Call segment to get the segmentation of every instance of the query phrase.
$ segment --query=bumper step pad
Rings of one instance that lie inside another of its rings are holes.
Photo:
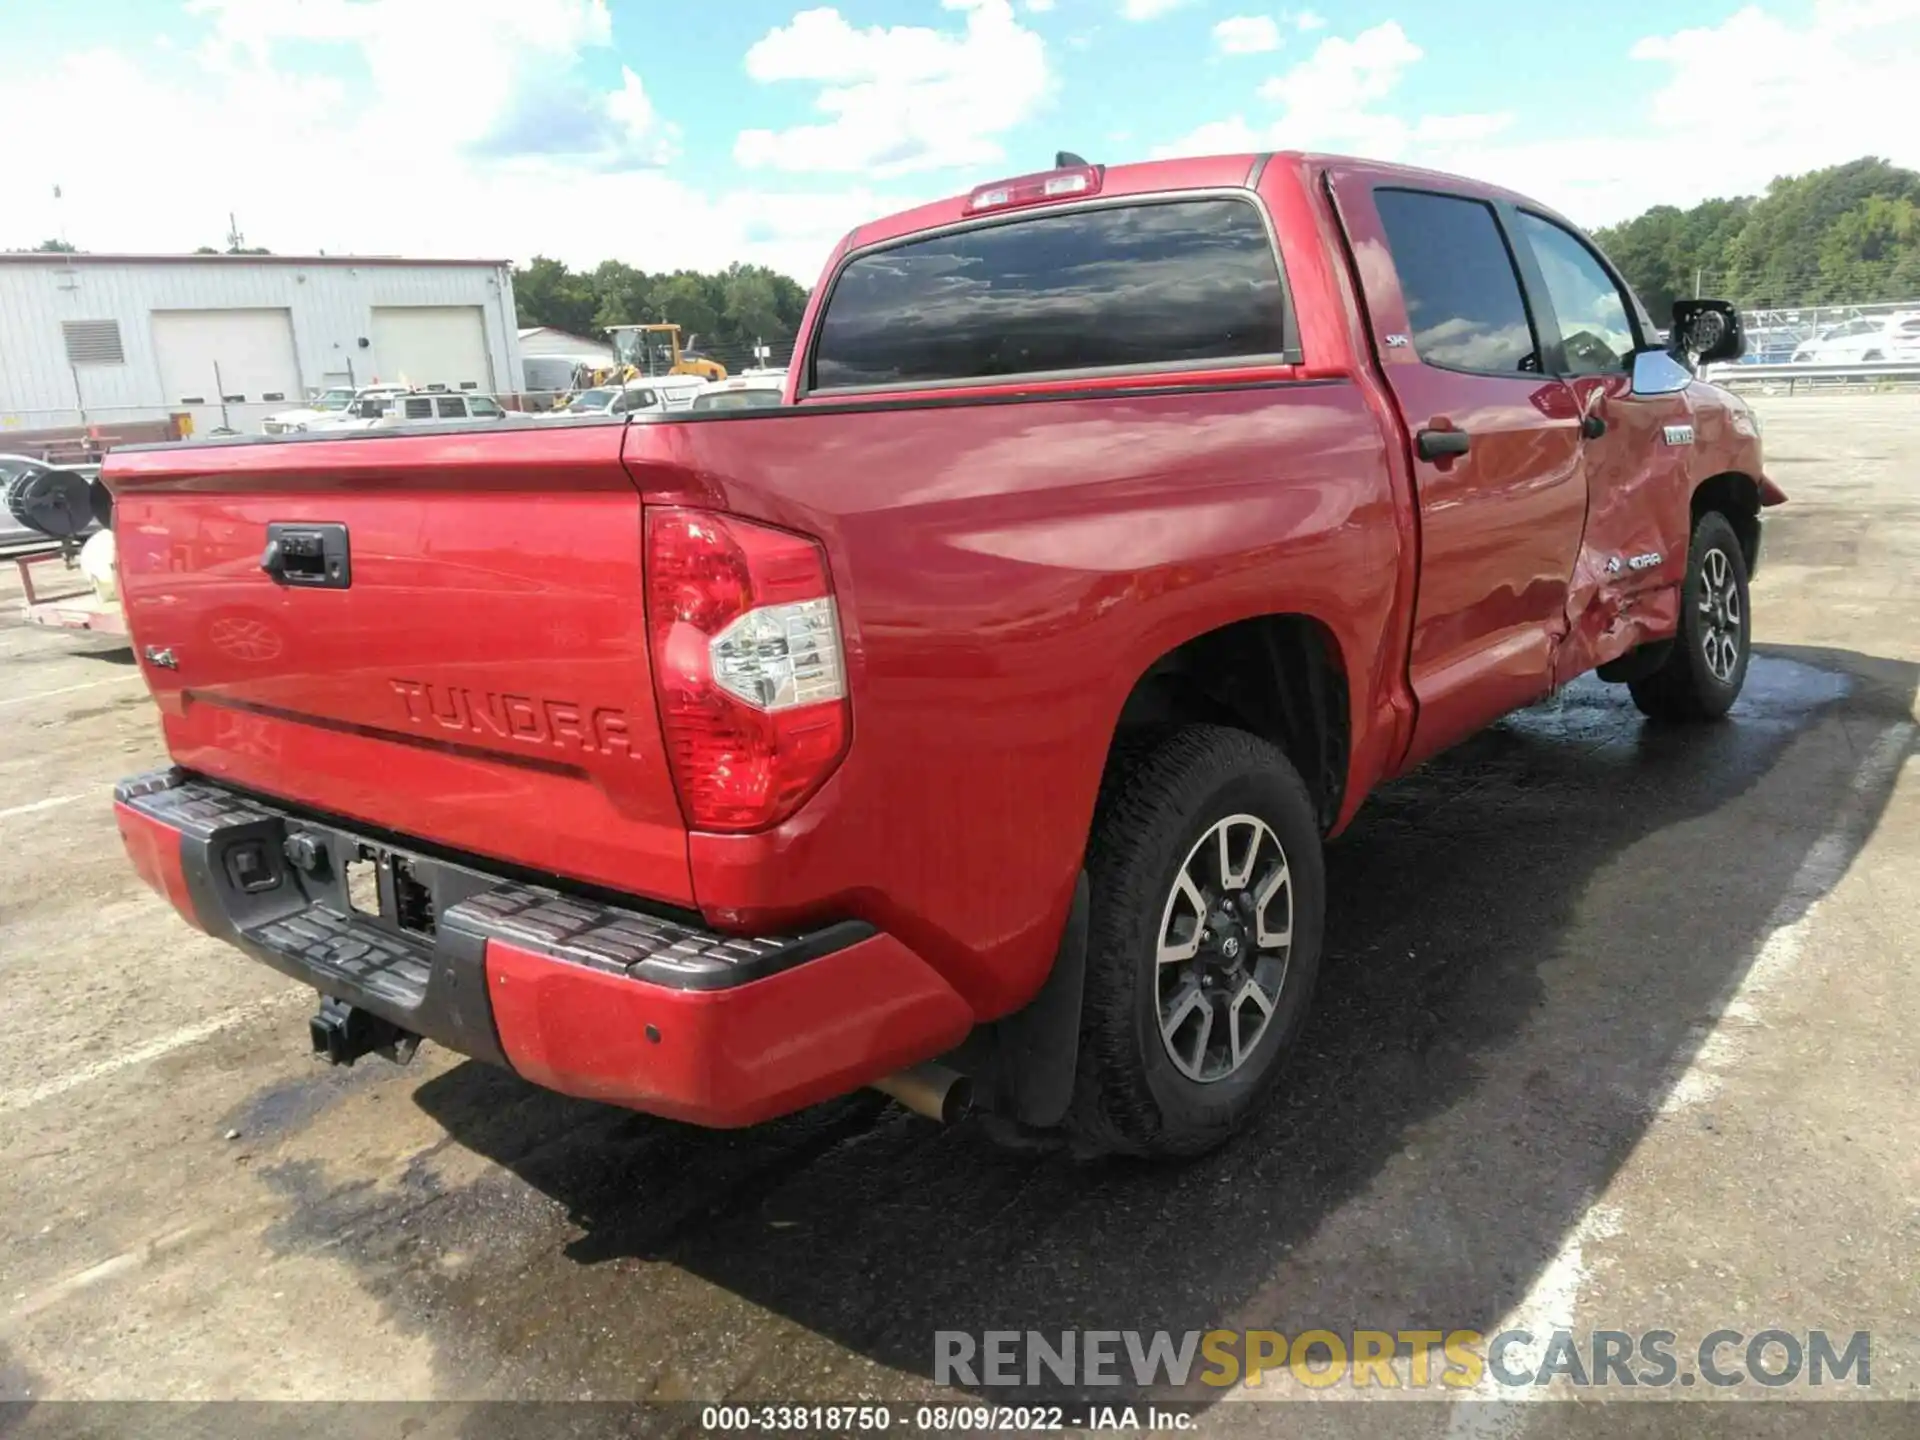
[[[183,869],[202,926],[323,991],[474,1054],[475,1034],[435,1035],[452,1021],[463,1032],[484,1022],[488,1051],[494,1048],[484,981],[484,946],[491,938],[599,971],[677,990],[718,990],[747,983],[868,938],[874,931],[862,922],[844,922],[795,936],[734,937],[707,930],[698,921],[569,893],[414,849],[412,843],[295,811],[171,769],[125,780],[115,789],[118,803],[181,835]],[[385,913],[377,917],[357,911],[348,896],[345,864],[368,855],[404,859],[408,884],[431,894],[433,919],[426,931],[402,927]],[[249,851],[251,864],[235,865],[239,850]]]

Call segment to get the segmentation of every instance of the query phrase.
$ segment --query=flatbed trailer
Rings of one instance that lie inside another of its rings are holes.
[[[58,628],[79,629],[124,636],[127,632],[124,612],[117,600],[103,600],[87,582],[75,588],[60,589],[50,593],[39,588],[50,582],[44,577],[36,577],[36,570],[56,562],[64,572],[77,572],[76,553],[57,545],[11,555],[19,575],[23,599],[22,616],[30,623]],[[71,578],[65,576],[51,584],[59,585]]]

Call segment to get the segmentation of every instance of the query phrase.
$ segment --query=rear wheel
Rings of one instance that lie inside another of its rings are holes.
[[[1724,717],[1742,689],[1749,660],[1750,642],[1749,588],[1744,552],[1730,522],[1718,512],[1708,512],[1695,524],[1682,593],[1679,631],[1664,664],[1652,674],[1629,684],[1632,698],[1643,714],[1659,719],[1689,722]]]
[[[1242,731],[1202,725],[1176,729],[1115,763],[1104,788],[1087,861],[1092,905],[1078,1074],[1068,1128],[1081,1149],[1155,1156],[1195,1155],[1223,1142],[1270,1091],[1281,1061],[1305,1015],[1319,959],[1324,907],[1324,872],[1315,810],[1297,774],[1278,749]]]

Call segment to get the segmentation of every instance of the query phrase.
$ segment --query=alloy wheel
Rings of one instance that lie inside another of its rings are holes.
[[[1257,816],[1236,813],[1213,824],[1190,850],[1174,880],[1163,909],[1156,956],[1158,1027],[1169,1058],[1184,1076],[1199,1083],[1216,1083],[1238,1072],[1253,1055],[1274,1016],[1287,972],[1293,937],[1293,893],[1287,857],[1273,829]]]

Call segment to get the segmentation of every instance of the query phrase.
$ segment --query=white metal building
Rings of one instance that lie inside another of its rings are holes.
[[[195,430],[255,430],[265,414],[299,405],[310,390],[383,381],[500,395],[522,389],[511,263],[497,260],[435,261],[372,257],[0,253],[0,450],[6,431],[192,415]]]
[[[615,357],[612,345],[604,339],[591,339],[553,327],[539,326],[519,329],[518,334],[522,356],[527,359],[555,357],[599,366],[610,365]]]

